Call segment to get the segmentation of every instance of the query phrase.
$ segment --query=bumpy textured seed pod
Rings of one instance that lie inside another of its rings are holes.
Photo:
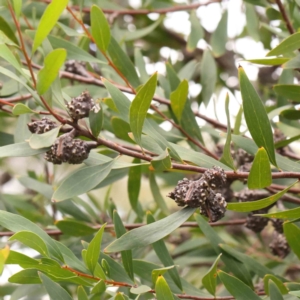
[[[285,258],[290,252],[290,248],[284,235],[279,233],[275,231],[273,237],[272,241],[269,245],[270,249],[273,254],[282,258]]]
[[[92,148],[96,146],[96,142],[87,142],[77,139],[73,139],[73,135],[66,134],[56,139],[55,143],[51,147],[51,148],[45,155],[46,160],[55,164],[67,163],[72,164],[81,164],[84,160],[88,158],[89,153]]]
[[[222,195],[223,194],[217,193],[216,194],[212,193],[211,192],[206,202],[206,205],[200,207],[200,214],[201,214],[209,218],[211,222],[215,222],[223,218],[226,212],[227,203]]]
[[[186,204],[185,200],[187,191],[188,191],[189,187],[189,184],[193,181],[188,180],[187,178],[183,178],[183,180],[178,181],[177,185],[174,190],[175,191],[170,192],[167,196],[174,200],[177,204],[179,206],[185,206]]]
[[[223,187],[226,182],[226,175],[223,169],[217,166],[215,166],[211,169],[209,169],[205,171],[201,179],[201,180],[205,180],[210,188],[213,190]]]
[[[45,117],[41,119],[43,120],[34,121],[27,124],[29,130],[33,133],[37,134],[41,134],[51,130],[57,127],[57,123],[48,118]]]
[[[254,190],[244,189],[243,190],[235,194],[235,196],[239,202],[255,201],[261,199],[265,198],[271,195],[267,192],[262,192],[258,190]]]
[[[65,71],[75,74],[82,75],[82,76],[86,76],[87,74],[87,72],[85,68],[85,64],[84,62],[80,62],[75,60],[67,60],[69,61],[65,62]]]
[[[88,91],[84,91],[81,95],[72,99],[66,106],[68,108],[70,116],[75,120],[76,120],[83,118],[88,117],[91,110],[95,105],[93,100],[90,95]]]
[[[241,166],[247,164],[252,163],[254,159],[254,156],[248,153],[242,149],[237,149],[234,156],[238,166]]]
[[[272,218],[271,221],[273,226],[276,232],[277,231],[279,233],[283,233],[283,223],[284,221],[280,219],[278,219]]]
[[[262,214],[267,212],[267,210],[263,209],[262,210],[258,210],[250,213],[247,217],[245,226],[255,232],[257,232],[257,233],[262,231],[268,223],[269,219],[265,217],[255,216],[253,215],[256,214]]]

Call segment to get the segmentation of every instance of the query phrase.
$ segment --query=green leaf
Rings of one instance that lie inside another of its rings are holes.
[[[223,14],[220,21],[219,22],[217,27],[213,33],[212,33],[210,42],[213,52],[213,54],[217,57],[222,56],[226,51],[226,43],[228,38],[227,33],[228,13],[227,9]]]
[[[103,109],[100,103],[99,106],[99,111],[96,112],[93,110],[90,111],[89,116],[90,127],[93,134],[96,138],[99,135],[103,126],[104,116]]]
[[[300,259],[300,241],[299,239],[300,229],[296,224],[292,223],[286,223],[286,222],[283,224],[284,234],[289,245],[295,254],[297,255],[298,259]]]
[[[204,286],[214,297],[216,292],[217,278],[217,265],[219,261],[222,254],[220,253],[207,273],[203,276],[202,281],[203,286]]]
[[[285,219],[293,220],[296,219],[300,218],[300,207],[292,209],[291,209],[280,212],[276,212],[265,214],[261,214],[261,216],[272,218]]]
[[[215,87],[217,79],[217,69],[216,65],[215,60],[212,55],[210,50],[205,50],[202,58],[201,65],[201,74],[202,74],[200,82],[202,86],[201,95],[201,99],[203,103],[207,106],[213,94]]]
[[[79,236],[77,237],[86,236],[92,234],[97,231],[97,230],[92,227],[87,225],[83,222],[81,222],[76,220],[72,220],[64,219],[66,220],[62,220],[58,221],[55,223],[56,227],[60,229],[64,234],[72,236]]]
[[[52,51],[45,57],[44,63],[44,67],[39,71],[37,81],[37,90],[40,95],[42,95],[49,89],[51,85],[58,75],[60,69],[64,62],[66,58],[67,53],[65,49],[56,49]]]
[[[80,169],[73,172],[67,176],[59,186],[53,195],[53,199],[57,201],[61,201],[87,192],[92,189],[105,179],[110,172],[113,165],[115,161],[113,160],[106,163],[102,163],[97,165],[84,167]]]
[[[8,279],[8,282],[12,283],[21,284],[40,284],[41,282],[36,269],[26,269],[16,273]]]
[[[227,132],[226,141],[224,147],[222,156],[220,159],[221,163],[222,162],[234,170],[235,170],[234,162],[231,153],[231,128],[229,110],[229,96],[227,93],[225,103],[225,109],[227,120]]]
[[[172,92],[170,96],[171,103],[171,107],[178,121],[180,121],[182,116],[183,110],[184,109],[188,94],[188,88],[189,90],[188,82],[187,80],[183,80],[178,86],[175,91]]]
[[[13,5],[15,13],[17,18],[19,18],[22,11],[22,0],[13,0]]]
[[[263,147],[262,147],[260,148],[259,148],[254,158],[248,179],[248,188],[251,189],[257,189],[264,188],[272,184],[272,178],[271,169],[267,153]]]
[[[273,275],[268,274],[264,277],[263,282],[264,280],[264,288],[267,295],[270,295],[270,291],[269,286],[270,281],[271,281],[276,285],[279,290],[281,294],[288,294],[289,291],[282,281],[275,276]],[[273,298],[276,299],[278,298]],[[273,299],[272,297],[271,299]]]
[[[79,286],[77,290],[77,296],[78,300],[88,300],[88,297],[83,287],[81,286]]]
[[[204,31],[198,18],[195,10],[192,10],[190,13],[190,17],[191,29],[190,33],[188,37],[187,44],[187,49],[188,51],[192,51],[195,50],[200,39],[202,39],[204,36]]]
[[[167,267],[174,266],[174,262],[163,240],[159,240],[152,244],[154,250],[156,254],[165,267]],[[168,271],[170,275],[180,290],[182,290],[182,286],[179,274],[176,267],[173,268]],[[151,224],[156,222],[154,218],[150,212],[148,212],[147,215],[147,224]]]
[[[47,292],[52,300],[72,300],[72,298],[68,292],[57,283],[56,283],[49,278],[49,277],[42,273],[39,273],[39,276]]]
[[[165,215],[167,215],[169,214],[169,210],[162,195],[161,194],[160,190],[156,181],[154,172],[150,172],[149,177],[150,188],[153,196],[154,200],[158,206]]]
[[[240,85],[243,102],[243,106],[245,118],[249,131],[253,139],[258,147],[264,147],[268,154],[270,162],[275,166],[278,166],[275,158],[275,152],[274,148],[273,135],[270,122],[267,115],[265,108],[262,102],[254,88],[248,78],[242,67],[239,67],[239,73]]]
[[[170,169],[172,166],[171,158],[170,157],[169,150],[168,148],[158,156],[153,158],[151,161],[151,164],[155,171],[164,171]]]
[[[274,203],[284,195],[289,189],[295,185],[298,181],[295,182],[285,189],[269,197],[260,200],[247,202],[235,203],[228,203],[227,208],[229,210],[231,210],[239,212],[248,212],[261,209],[269,206]]]
[[[96,234],[95,236],[90,243],[87,249],[86,256],[86,261],[88,269],[94,274],[95,269],[99,259],[101,246],[102,238],[103,234],[106,224],[103,224],[102,226]]]
[[[106,52],[107,49],[111,39],[110,28],[107,20],[101,9],[95,5],[93,5],[91,9],[91,32],[97,46],[101,51]]]
[[[288,84],[290,85],[281,84],[277,84],[279,85],[275,85],[274,88],[275,93],[281,96],[283,96],[291,100],[298,102],[300,102],[300,86],[298,85],[294,85]]]
[[[299,111],[295,109],[287,109],[289,110],[284,110],[280,113],[280,117],[281,116],[290,120],[296,120],[300,119],[300,111]]]
[[[249,59],[246,61],[253,63],[263,65],[281,65],[285,63],[291,59],[289,58],[279,57],[277,58],[271,58],[253,59]]]
[[[41,238],[36,234],[30,231],[20,231],[16,233],[8,240],[12,241],[16,240],[31,248],[35,250],[41,254],[45,256],[48,256],[48,250],[47,246],[43,240],[42,238]]]
[[[146,64],[144,60],[144,58],[140,49],[136,48],[134,50],[134,57],[135,65],[138,70],[140,77],[141,82],[145,82],[148,81],[149,77],[149,76],[146,70]]]
[[[151,287],[145,285],[141,285],[137,287],[132,287],[130,290],[130,292],[134,294],[139,294],[137,295],[141,294],[146,293],[150,291],[151,291]]]
[[[281,66],[285,69],[298,69],[300,66],[300,55],[298,55],[290,59]]]
[[[125,298],[123,293],[117,292],[117,293],[113,299],[116,300],[123,300],[127,299],[127,297]]]
[[[270,299],[282,300],[285,298],[283,298],[281,293],[280,290],[279,290],[277,285],[271,280],[270,279],[268,283],[269,293]]]
[[[33,266],[39,263],[39,261],[23,254],[12,250],[10,250],[9,255],[6,261],[6,264],[17,264],[23,267]]]
[[[32,134],[29,140],[29,144],[32,149],[38,149],[50,147],[55,141],[58,135],[61,128],[61,126],[60,126],[41,134]]]
[[[111,59],[114,64],[118,69],[127,79],[134,88],[136,88],[140,85],[140,81],[137,74],[136,70],[128,55],[124,52],[116,40],[112,37],[110,43],[108,47],[108,52]]]
[[[12,112],[14,115],[18,115],[30,113],[34,113],[34,111],[32,110],[27,106],[22,103],[20,103],[16,104],[13,108]]]
[[[218,275],[220,279],[227,289],[231,295],[235,297],[235,299],[240,300],[260,300],[261,298],[256,294],[255,294],[251,288],[235,277],[228,274],[222,271],[218,271]]]
[[[10,40],[17,45],[19,45],[18,39],[16,37],[14,33],[14,32],[6,21],[1,15],[0,18],[0,26],[1,30],[5,35]]]
[[[32,53],[34,53],[56,24],[59,18],[63,11],[66,7],[68,3],[68,0],[53,0],[47,7],[42,16],[39,23],[38,27],[36,31],[35,36],[33,43]]]
[[[6,245],[5,248],[1,249],[0,250],[0,275],[2,274],[6,261],[10,254],[10,249],[8,245]]]
[[[156,298],[159,300],[170,300],[174,299],[173,295],[166,281],[163,276],[159,276],[157,279],[155,286]]]
[[[268,51],[267,56],[276,56],[280,55],[289,54],[294,51],[300,48],[300,41],[299,36],[300,38],[300,34],[299,32],[291,35],[282,41],[282,42],[269,52]]]
[[[46,152],[48,149],[49,148],[43,149],[32,149],[27,142],[24,142],[20,143],[11,144],[4,146],[0,147],[0,156],[1,158],[6,157],[25,157],[34,155]]]
[[[11,65],[19,72],[24,76],[27,77],[23,70],[22,71],[22,67],[20,63],[17,59],[16,57],[8,47],[4,44],[0,44],[0,57],[2,57],[4,59]],[[1,30],[3,29],[0,26]],[[0,22],[1,24],[1,19]]]
[[[140,191],[142,170],[141,166],[137,166],[137,167],[129,169],[128,176],[127,188],[129,200],[131,206],[134,211],[137,211],[138,205],[138,199]],[[135,158],[132,163],[140,163],[140,160]]]
[[[139,247],[144,247],[157,241],[161,239],[172,232],[188,219],[192,215],[195,210],[194,208],[187,207],[173,214],[152,224],[147,225],[130,231],[125,234],[120,238],[110,244],[104,251],[108,253],[121,251]]]
[[[122,260],[124,268],[131,279],[134,280],[134,274],[132,260],[132,254],[131,250],[124,250],[126,251],[121,251]],[[117,238],[119,238],[126,233],[126,230],[119,215],[118,215],[117,211],[114,211],[113,216],[113,220],[115,228]]]
[[[91,293],[92,294],[100,294],[100,295],[105,292],[106,288],[106,286],[103,280],[100,280],[100,281],[96,283],[96,285],[92,288]]]
[[[149,108],[156,89],[157,81],[157,72],[147,81],[147,83],[140,88],[130,106],[129,119],[130,126],[136,142],[141,146],[141,138],[143,126]]]
[[[248,33],[256,42],[260,41],[259,28],[259,20],[254,6],[247,3],[245,3],[246,9],[246,13],[245,11],[246,17],[246,26]]]

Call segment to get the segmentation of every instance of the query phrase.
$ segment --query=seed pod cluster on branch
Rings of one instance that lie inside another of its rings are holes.
[[[226,211],[227,203],[224,198],[222,194],[217,192],[217,190],[222,188],[226,183],[226,175],[223,169],[219,167],[215,166],[211,169],[208,169],[202,176],[199,180],[193,181],[186,178],[180,180],[174,190],[167,195],[176,202],[178,206],[200,207],[200,213],[201,214],[209,218],[211,222],[215,222],[222,218]]]
[[[41,134],[49,131],[57,127],[58,126],[57,123],[46,117],[43,117],[42,120],[39,120],[31,122],[27,124],[29,131],[35,134]]]

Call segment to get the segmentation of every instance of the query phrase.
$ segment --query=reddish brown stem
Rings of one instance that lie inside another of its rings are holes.
[[[295,31],[292,25],[285,9],[283,4],[282,4],[281,0],[275,0],[276,3],[286,24],[286,26],[290,34],[296,33],[295,32]]]

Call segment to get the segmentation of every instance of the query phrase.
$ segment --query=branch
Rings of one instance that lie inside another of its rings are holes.
[[[286,26],[290,34],[291,34],[295,33],[295,31],[291,23],[284,7],[282,3],[281,4],[281,0],[275,0],[276,3],[286,24]]]

